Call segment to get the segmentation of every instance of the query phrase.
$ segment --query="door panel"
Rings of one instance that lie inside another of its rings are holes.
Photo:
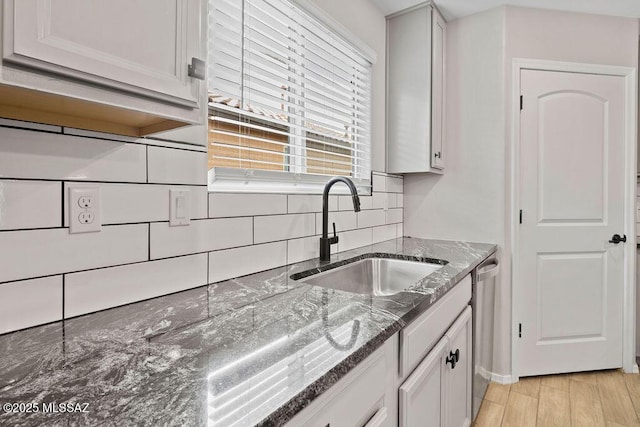
[[[444,366],[445,362],[445,353],[448,343],[447,338],[442,338],[429,354],[399,388],[399,417],[400,427],[440,427],[444,425],[444,399],[446,395],[445,374]]]
[[[445,425],[451,427],[461,427],[471,425],[472,371],[472,359],[471,355],[472,335],[472,317],[471,308],[468,307],[459,317],[446,334],[449,341],[449,356],[455,353],[457,361],[455,365],[447,363],[445,368],[448,376],[448,388],[446,402],[446,410]]]
[[[602,277],[606,277],[606,253],[592,253],[538,254],[538,274],[537,286],[539,305],[538,317],[540,322],[540,327],[538,333],[538,340],[540,344],[548,343],[553,344],[556,340],[574,341],[598,339],[604,339],[604,319],[608,317],[607,306],[603,304],[605,293],[603,286],[606,282]],[[582,310],[568,310],[564,307],[559,306],[559,302],[573,301]]]
[[[607,141],[604,129],[608,127],[607,118],[608,106],[605,100],[589,94],[571,91],[561,91],[542,96],[538,99],[539,117],[539,142],[538,151],[540,180],[539,195],[539,221],[549,224],[557,222],[602,222],[606,207],[604,190],[607,167],[606,161]],[[558,182],[562,182],[563,186],[558,186]],[[581,124],[588,123],[588,127]]]
[[[523,104],[520,120],[520,201],[523,212],[519,235],[517,279],[522,290],[518,310],[522,327],[519,352],[521,376],[622,367],[623,257],[623,244],[616,245],[608,242],[612,234],[623,234],[624,184],[624,81],[622,77],[546,71],[523,70],[520,75]]]

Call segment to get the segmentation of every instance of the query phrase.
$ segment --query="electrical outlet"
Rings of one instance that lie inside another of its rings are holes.
[[[78,233],[97,232],[101,231],[100,193],[99,187],[90,187],[84,185],[76,187],[69,185],[69,217],[70,233]]]

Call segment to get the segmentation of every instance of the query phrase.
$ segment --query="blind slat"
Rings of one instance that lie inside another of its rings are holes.
[[[359,149],[353,149],[359,153],[365,153],[369,152],[369,145],[361,141],[356,137],[352,139],[343,138],[335,135],[322,134],[319,132],[315,132],[308,128],[280,122],[280,127],[283,124],[289,128],[293,128],[302,132],[318,134],[335,141],[353,145]],[[265,132],[268,132],[284,136],[290,135],[289,131],[283,131],[265,126],[262,126],[237,120],[225,118],[217,116],[211,116],[209,119],[225,123],[235,126],[241,126]],[[308,141],[331,145],[332,142],[315,138],[305,137]],[[265,118],[254,114],[254,118],[263,119]],[[237,113],[237,109],[232,109],[236,115]],[[336,147],[342,147],[339,145],[332,145]]]

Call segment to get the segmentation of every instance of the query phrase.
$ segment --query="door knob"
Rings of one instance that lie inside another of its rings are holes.
[[[623,235],[622,237],[618,234],[614,234],[609,242],[610,243],[618,244],[621,242],[626,242],[627,240],[626,235]]]

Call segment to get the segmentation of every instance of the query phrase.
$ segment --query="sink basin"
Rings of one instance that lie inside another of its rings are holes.
[[[406,289],[420,280],[443,267],[446,261],[438,260],[431,260],[435,262],[415,261],[382,257],[370,257],[363,259],[358,259],[346,264],[334,267],[328,265],[326,270],[316,274],[308,275],[303,272],[292,276],[293,279],[303,280],[307,284],[361,294],[377,296],[386,296],[395,294]]]

